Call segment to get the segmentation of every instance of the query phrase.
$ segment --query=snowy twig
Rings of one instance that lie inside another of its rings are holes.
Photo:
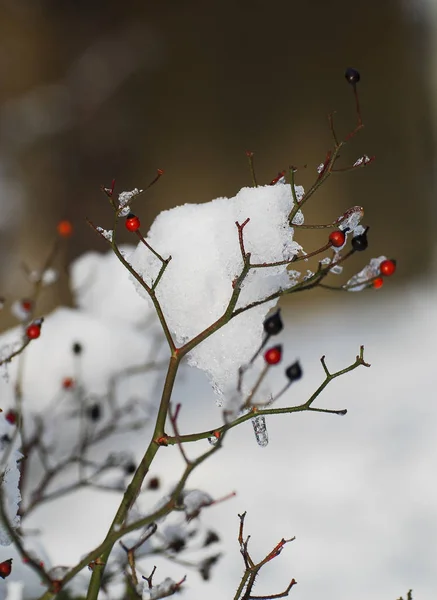
[[[29,338],[25,338],[22,343],[18,349],[10,353],[7,357],[0,359],[0,366],[2,366],[12,361],[12,359],[20,355],[29,344],[32,340]]]
[[[152,453],[150,448],[154,449],[153,457],[160,446],[152,440],[147,451],[123,497],[122,501],[112,524],[104,540],[100,545],[90,552],[64,576],[61,582],[62,587],[74,578],[77,573],[91,563],[93,571],[87,597],[90,600],[96,598],[99,590],[107,559],[115,543],[123,536],[142,527],[149,526],[174,510],[187,481],[192,472],[201,464],[216,452],[221,446],[223,435],[214,447],[186,465],[185,469],[178,483],[166,503],[149,515],[134,522],[123,525],[129,509],[135,499],[144,478],[143,474],[148,465]],[[41,596],[39,600],[48,600],[53,597],[49,591]]]
[[[325,379],[306,402],[300,405],[281,408],[267,408],[261,409],[256,407],[249,412],[239,417],[233,421],[222,426],[214,429],[193,434],[183,435],[179,435],[177,440],[175,436],[166,436],[166,442],[169,446],[180,443],[193,442],[213,437],[220,438],[223,433],[251,419],[255,416],[275,415],[306,411],[323,412],[342,415],[347,413],[343,410],[332,410],[315,408],[311,405],[332,380],[349,372],[354,370],[360,366],[371,367],[364,359],[364,347],[360,346],[360,351],[355,360],[352,364],[336,372],[332,373],[327,369],[324,356],[320,359],[325,372]],[[287,384],[276,397],[284,393],[290,384]]]
[[[243,558],[245,566],[245,571],[234,597],[234,600],[252,600],[257,598],[268,599],[281,598],[287,596],[290,590],[296,582],[293,578],[284,592],[278,594],[258,596],[254,596],[251,594],[255,581],[262,567],[275,558],[280,554],[284,546],[295,539],[294,537],[289,539],[281,539],[279,543],[259,562],[255,563],[250,554],[248,548],[249,536],[244,540],[244,524],[246,513],[239,515],[240,522],[238,540],[240,547],[240,552]]]
[[[23,544],[20,536],[10,523],[4,507],[4,486],[0,485],[0,519],[4,528],[5,528],[13,542],[14,545],[23,561],[31,567],[36,573],[48,586],[52,587],[52,581],[50,577],[47,573],[42,562],[33,557],[30,553],[27,552]]]
[[[325,160],[321,166],[321,169],[315,182],[308,190],[301,199],[300,203],[295,202],[289,216],[289,223],[293,226],[293,220],[297,213],[309,199],[328,178],[333,172],[340,171],[340,169],[333,169],[334,165],[338,159],[340,151],[344,145],[364,127],[362,120],[357,91],[354,85],[354,94],[356,103],[357,125],[343,140],[339,141],[335,132],[333,120],[334,113],[330,113],[328,117],[330,129],[334,140],[334,148],[328,151]],[[289,173],[293,173],[293,177],[290,177],[290,183],[293,193],[294,187],[294,174],[292,168]]]

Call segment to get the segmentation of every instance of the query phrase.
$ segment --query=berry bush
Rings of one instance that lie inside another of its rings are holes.
[[[7,379],[5,397],[10,399],[1,418],[2,479],[0,505],[2,524],[0,543],[13,545],[26,570],[33,572],[43,588],[25,583],[24,597],[88,597],[165,598],[190,587],[190,571],[197,570],[203,580],[214,582],[214,567],[220,560],[220,527],[204,529],[201,514],[234,496],[214,498],[209,491],[190,487],[193,473],[222,449],[231,431],[250,420],[258,446],[265,447],[270,443],[266,419],[290,419],[292,413],[313,412],[345,416],[346,408],[329,409],[318,405],[320,395],[333,380],[362,366],[368,367],[362,346],[353,361],[334,372],[321,357],[324,379],[304,402],[292,404],[287,393],[305,378],[305,366],[298,357],[285,362],[283,344],[276,341],[286,327],[277,304],[282,297],[321,288],[338,293],[378,289],[396,270],[396,260],[382,256],[369,259],[359,272],[345,278],[343,272],[350,258],[369,249],[369,227],[363,225],[364,208],[354,205],[326,224],[307,224],[303,209],[332,174],[366,168],[375,158],[363,155],[350,165],[341,164],[341,149],[355,138],[363,126],[357,89],[360,73],[349,67],[344,74],[352,89],[356,110],[357,124],[345,137],[338,136],[332,115],[328,115],[333,145],[317,168],[314,181],[306,191],[296,182],[301,170],[293,165],[277,174],[266,186],[257,181],[253,152],[247,152],[253,186],[240,190],[234,198],[220,198],[203,205],[185,205],[160,214],[147,235],[141,228],[141,220],[132,210],[163,175],[161,169],[146,188],[116,193],[116,181],[101,189],[113,214],[110,229],[89,223],[110,252],[103,257],[86,256],[72,266],[72,285],[78,306],[98,316],[109,315],[111,327],[105,329],[88,315],[79,318],[64,310],[45,317],[38,315],[38,301],[46,286],[55,284],[57,250],[74,234],[71,222],[60,221],[54,246],[42,268],[29,274],[30,294],[9,306],[21,327],[5,334],[0,363]],[[51,505],[84,490],[117,497],[112,518],[98,544],[89,548],[75,565],[48,564],[45,553],[28,532],[26,523],[45,505]],[[184,419],[184,400],[174,400],[175,384],[184,374],[184,361],[206,373],[220,408],[214,426],[200,431],[188,431]],[[241,578],[235,582],[234,600],[256,598],[254,582],[292,539],[282,538],[259,559],[253,558],[244,511],[235,530],[241,555]],[[166,470],[158,461],[174,448],[182,464],[178,479],[152,506],[150,499],[160,493]],[[41,382],[44,392],[24,388],[27,369],[36,369],[43,381],[50,366],[51,380]],[[280,598],[291,594],[299,575],[292,572],[282,589],[273,589],[262,598]],[[120,218],[138,246],[133,250],[118,244]],[[320,247],[303,250],[306,229],[320,230]],[[185,568],[188,574],[176,579],[165,575],[165,563]],[[115,279],[97,268],[103,262],[122,265]],[[0,577],[7,579],[16,566],[8,556],[0,564]],[[139,458],[119,440],[121,436],[142,446]],[[46,334],[57,341],[54,351],[42,345]],[[95,352],[94,369],[87,370],[86,355]],[[152,565],[157,556],[166,560],[158,569]]]

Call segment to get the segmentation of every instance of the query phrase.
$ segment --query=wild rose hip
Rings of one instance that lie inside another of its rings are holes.
[[[62,387],[65,389],[70,389],[74,387],[74,381],[71,377],[67,377],[63,379],[62,383]]]
[[[391,276],[396,270],[396,261],[389,259],[383,261],[380,265],[380,271],[381,275],[387,276]]]
[[[9,576],[12,570],[12,559],[8,559],[0,563],[0,576],[3,580],[4,579]]]
[[[372,285],[374,289],[378,289],[382,287],[384,283],[384,281],[382,277],[378,277],[373,281]]]
[[[264,355],[264,358],[267,364],[272,365],[279,363],[282,357],[282,347],[281,345],[277,345],[267,350]]]
[[[17,416],[18,416],[16,411],[12,409],[9,409],[5,416],[6,421],[7,421],[12,425],[14,425],[15,424],[17,420]]]
[[[132,232],[133,232],[137,231],[140,227],[140,220],[137,216],[132,213],[131,213],[127,216],[126,220],[125,225],[128,230]]]
[[[73,231],[73,227],[70,221],[66,220],[63,220],[58,223],[57,228],[58,234],[62,237],[69,237],[71,236]]]
[[[26,336],[30,339],[36,339],[40,336],[41,330],[41,325],[36,323],[32,323],[27,327],[26,332]]]
[[[343,246],[345,242],[346,238],[346,236],[344,232],[340,230],[334,230],[329,236],[329,242],[330,242],[332,246],[337,248]]]

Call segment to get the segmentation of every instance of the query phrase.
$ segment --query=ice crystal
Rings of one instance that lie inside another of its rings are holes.
[[[252,419],[252,423],[256,439],[259,446],[264,447],[268,445],[268,435],[265,418],[264,416],[260,415]]]
[[[118,198],[119,204],[119,208],[121,208],[127,206],[132,198],[143,192],[143,190],[136,188],[132,189],[134,190],[128,191],[124,191],[120,193]]]
[[[113,231],[111,230],[106,230],[103,228],[99,226],[95,228],[104,238],[110,242],[112,242],[113,236]]]
[[[172,578],[167,577],[163,582],[150,588],[148,586],[145,582],[143,589],[142,594],[142,600],[156,600],[170,596],[180,589],[180,583],[176,583]]]
[[[212,497],[208,494],[200,490],[192,490],[183,493],[183,505],[187,520],[189,520],[198,516],[202,508],[211,505],[213,501]]]
[[[363,156],[357,159],[353,165],[353,167],[358,167],[362,165],[364,166],[370,163],[373,160],[367,155],[363,155]]]
[[[348,281],[343,287],[349,291],[353,291],[357,292],[365,289],[371,280],[376,277],[380,274],[380,264],[387,258],[384,256],[379,256],[381,257],[371,259],[369,264],[364,267],[360,272],[356,274],[351,278]]]
[[[354,231],[359,224],[361,220],[364,215],[364,209],[359,206],[354,206],[346,211],[343,215],[338,218],[336,222],[338,224],[338,228],[343,231]]]

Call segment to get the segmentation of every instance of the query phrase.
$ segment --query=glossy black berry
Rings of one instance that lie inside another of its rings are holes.
[[[367,235],[368,228],[365,228],[367,229],[363,233],[352,238],[351,244],[354,251],[362,251],[366,250],[368,246],[368,242]]]
[[[360,80],[360,74],[356,69],[352,68],[347,68],[345,72],[345,77],[348,82],[352,85],[356,85]]]
[[[87,413],[89,418],[94,422],[99,420],[101,416],[101,408],[99,404],[95,403],[94,404],[89,407],[88,406]]]
[[[291,383],[298,380],[302,377],[303,374],[299,361],[297,361],[291,365],[286,369],[285,373],[290,382]]]
[[[76,342],[75,342],[72,347],[72,350],[74,354],[78,355],[82,353],[83,349],[82,345],[80,343]]]
[[[265,333],[269,335],[277,335],[283,328],[283,324],[282,320],[280,316],[280,310],[279,310],[265,320],[263,325]]]
[[[132,462],[125,464],[124,470],[127,475],[133,474],[136,470],[136,465]]]

